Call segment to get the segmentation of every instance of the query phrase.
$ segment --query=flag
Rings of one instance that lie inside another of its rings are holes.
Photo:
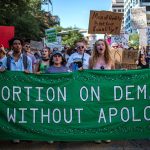
[[[0,44],[2,44],[5,48],[9,48],[9,40],[10,40],[14,37],[15,27],[13,26],[0,26]]]

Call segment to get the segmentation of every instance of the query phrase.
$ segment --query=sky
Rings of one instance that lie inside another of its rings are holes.
[[[89,21],[90,10],[109,10],[111,5],[111,0],[51,0],[53,5],[53,9],[50,5],[49,10],[52,11],[52,15],[58,15],[60,19],[60,25],[65,28],[68,27],[77,27],[83,29],[88,29]]]

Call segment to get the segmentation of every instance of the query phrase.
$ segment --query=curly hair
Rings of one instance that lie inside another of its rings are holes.
[[[108,64],[112,61],[112,59],[110,54],[110,50],[108,45],[106,41],[107,40],[100,39],[99,40],[95,42],[93,52],[92,50],[92,54],[89,61],[89,69],[92,69],[93,67],[93,65],[94,67],[100,55],[98,51],[97,50],[97,46],[100,41],[104,42],[106,48],[104,54],[104,59],[107,65]]]

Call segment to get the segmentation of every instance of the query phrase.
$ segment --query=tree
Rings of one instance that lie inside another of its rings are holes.
[[[0,24],[2,25],[11,26],[15,26],[15,34],[17,37],[26,38],[30,38],[36,40],[40,40],[40,38],[44,36],[44,33],[46,28],[50,28],[51,26],[55,25],[55,23],[51,18],[50,16],[46,16],[44,11],[41,10],[41,0],[4,0],[6,1],[0,0],[1,13],[0,14]]]
[[[56,26],[58,27],[55,27],[58,33],[58,35],[61,35],[62,39],[62,43],[63,45],[67,45],[71,47],[73,49],[75,45],[75,42],[80,40],[83,39],[83,35],[78,31],[81,29],[77,28],[71,28],[73,27],[64,28],[60,26]]]
[[[139,45],[139,34],[138,33],[134,33],[130,35],[129,38],[129,47],[135,47],[133,48],[138,49]]]
[[[71,47],[74,47],[75,42],[80,40],[83,39],[83,35],[80,33],[78,32],[80,31],[69,31],[67,35],[62,36],[62,43],[63,45],[67,45]]]
[[[50,3],[52,6],[52,1],[50,0],[42,0],[42,3]]]

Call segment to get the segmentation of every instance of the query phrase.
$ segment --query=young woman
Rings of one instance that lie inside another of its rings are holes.
[[[102,39],[101,39],[97,41],[96,41],[93,51],[92,55],[89,60],[89,69],[97,69],[104,70],[104,69],[106,70],[115,69],[115,66],[113,60],[111,59],[109,47],[106,41]]]
[[[53,73],[64,72],[68,72],[69,71],[67,67],[64,65],[66,65],[66,61],[64,57],[62,56],[61,52],[58,51],[54,51],[50,59],[50,66],[46,71],[46,73]]]
[[[139,68],[137,69],[144,69],[149,68],[149,65],[148,60],[145,55],[144,53],[140,53],[139,55],[137,67]]]
[[[49,67],[50,63],[50,55],[49,57],[50,53],[50,49],[47,47],[46,47],[41,51],[41,55],[42,55],[40,60],[39,61],[36,66],[36,70],[35,68],[37,74],[44,73],[45,73],[46,69]]]
[[[89,60],[89,69],[104,70],[116,69],[115,68],[114,63],[112,59],[111,59],[109,47],[106,41],[101,39],[97,41],[96,41],[93,51],[92,55]],[[104,140],[104,142],[108,143],[112,141],[110,140]],[[96,140],[95,143],[101,143],[101,140]]]

